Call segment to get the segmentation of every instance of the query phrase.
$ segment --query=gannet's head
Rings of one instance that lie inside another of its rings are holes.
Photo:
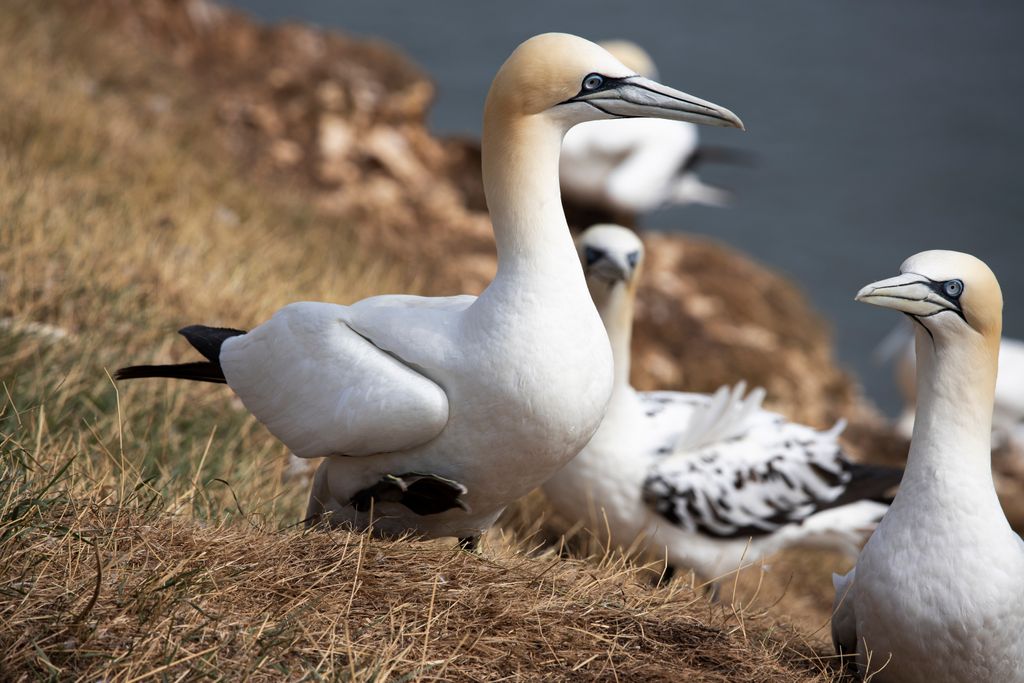
[[[646,78],[657,80],[658,76],[657,68],[649,54],[637,44],[626,40],[600,41],[598,44],[635,73]]]
[[[901,267],[899,276],[873,283],[861,289],[856,296],[857,301],[895,309],[905,313],[922,326],[934,340],[962,338],[966,334],[978,334],[991,344],[998,345],[1001,336],[1002,314],[1002,295],[997,279],[985,263],[971,255],[954,251],[934,250],[919,253],[906,260]]]
[[[729,110],[660,84],[637,74],[603,48],[591,42],[568,34],[548,33],[533,37],[520,45],[505,62],[492,83],[485,110],[485,118],[545,117],[565,130],[584,121],[620,118],[649,117],[686,121],[717,126],[743,128],[742,122]]]
[[[631,293],[635,290],[644,255],[643,243],[634,232],[621,226],[612,224],[598,224],[587,229],[576,239],[577,247],[591,294],[599,308],[613,290],[624,289]]]

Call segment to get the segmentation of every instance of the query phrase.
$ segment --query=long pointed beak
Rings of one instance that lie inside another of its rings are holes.
[[[595,276],[610,283],[622,281],[627,282],[632,278],[634,270],[632,265],[622,260],[606,254],[601,259],[586,267],[586,274],[589,276]]]
[[[632,76],[616,82],[613,86],[579,96],[573,100],[586,102],[615,117],[638,117],[661,118],[722,127],[732,127],[745,130],[742,121],[730,110],[640,76]]]
[[[946,309],[956,310],[952,304],[935,293],[928,279],[913,273],[905,273],[898,276],[873,283],[862,288],[855,297],[856,301],[893,309],[916,316],[929,316]]]

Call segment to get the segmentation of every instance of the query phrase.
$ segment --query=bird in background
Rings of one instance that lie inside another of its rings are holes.
[[[700,164],[711,161],[742,163],[749,161],[749,157],[741,151],[727,148],[700,146],[697,126],[687,122],[651,119],[596,121],[580,125],[568,132],[564,139],[560,170],[561,188],[566,199],[575,204],[593,205],[609,211],[623,222],[634,223],[636,215],[670,205],[698,204],[719,207],[726,206],[732,198],[728,191],[704,183],[696,171]],[[657,79],[657,70],[650,56],[636,44],[626,41],[608,41],[600,44],[628,67],[644,77]]]
[[[207,360],[177,365],[127,367],[116,378],[168,377],[227,384],[255,416],[299,458],[325,457],[314,476],[307,519],[389,535],[454,536],[470,548],[509,503],[537,487],[585,446],[603,416],[612,388],[612,359],[607,336],[589,294],[559,198],[558,167],[562,137],[572,126],[590,120],[648,116],[742,129],[741,119],[726,109],[640,76],[596,44],[568,34],[549,33],[531,38],[517,48],[498,71],[485,103],[482,142],[483,181],[497,245],[498,269],[495,278],[479,297],[376,296],[348,305],[308,302],[289,304],[250,332],[193,325],[180,331]]]
[[[994,450],[1007,449],[1019,457],[1024,455],[1024,341],[1003,337],[1000,343],[998,358],[998,371],[995,388],[992,430],[992,443]],[[894,364],[894,377],[904,400],[904,408],[897,422],[897,430],[908,439],[912,434],[917,399],[916,382],[916,360],[912,322],[897,327],[882,341],[875,355],[882,362],[892,360]]]
[[[630,348],[634,306],[644,255],[643,243],[632,231],[617,225],[597,225],[583,232],[577,241],[589,289],[609,335],[615,367],[612,395],[603,422],[584,449],[542,487],[553,508],[570,522],[582,522],[607,545],[666,559],[669,576],[676,567],[689,567],[716,586],[718,578],[790,545],[837,549],[855,558],[862,542],[886,512],[892,488],[898,484],[901,471],[850,462],[837,439],[843,424],[823,432],[792,422],[761,407],[764,391],[757,388],[746,395],[744,384],[721,388],[713,395],[667,391],[638,392],[629,385]]]
[[[836,592],[832,625],[832,639],[839,653],[855,655],[858,669],[873,680],[924,683],[975,681],[1024,683],[1024,541],[1011,529],[994,490],[991,462],[991,430],[1002,324],[1002,296],[996,278],[986,264],[971,255],[950,251],[924,251],[904,261],[898,276],[863,287],[855,299],[908,314],[915,327],[917,408],[904,480],[889,510],[864,548],[854,569],[844,576],[833,576]]]

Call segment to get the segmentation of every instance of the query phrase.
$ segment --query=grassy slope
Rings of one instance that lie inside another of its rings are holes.
[[[821,666],[795,635],[749,615],[712,606],[684,586],[651,592],[644,577],[618,566],[593,567],[549,555],[536,558],[493,538],[482,558],[435,543],[387,543],[356,535],[310,533],[288,526],[300,519],[306,490],[283,482],[284,451],[222,388],[157,381],[116,389],[104,372],[128,360],[170,361],[188,352],[169,332],[189,322],[249,325],[285,302],[305,298],[349,300],[389,287],[391,267],[352,250],[349,228],[308,208],[301,191],[247,178],[211,129],[214,115],[198,87],[175,68],[82,20],[29,0],[0,4],[0,243],[0,376],[4,381],[0,425],[0,680],[77,679],[120,681],[208,676],[227,679],[346,678],[355,680],[498,679],[504,676],[717,680],[818,680]]]

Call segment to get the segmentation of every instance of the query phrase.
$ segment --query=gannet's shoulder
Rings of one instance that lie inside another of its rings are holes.
[[[298,457],[320,457],[334,454],[356,456],[407,449],[429,441],[442,431],[448,420],[448,398],[439,385],[410,366],[407,361],[377,343],[373,337],[348,324],[354,307],[304,301],[280,309],[271,319],[246,334],[230,338],[221,349],[220,360],[227,382],[246,406],[262,423]]]
[[[690,438],[682,431],[684,446],[689,438],[694,446],[669,452],[655,462],[649,470],[643,486],[643,499],[656,513],[679,528],[722,538],[732,538],[769,534],[788,524],[800,523],[811,515],[835,504],[850,481],[852,464],[845,458],[837,440],[838,430],[822,432],[786,420],[778,415],[758,408],[731,420],[712,415],[720,408],[713,397],[690,419],[712,424],[710,428],[699,425]]]
[[[476,301],[477,297],[472,295],[460,295],[445,297],[429,297],[413,295],[391,294],[393,295],[379,295],[360,300],[349,307],[356,313],[379,309],[389,309],[398,308],[407,310],[442,311],[448,312],[455,311],[463,311]]]
[[[427,297],[408,295],[381,295],[362,300],[352,305],[347,320],[352,329],[372,342],[376,346],[425,371],[441,370],[453,361],[461,348],[461,319],[464,312],[476,301],[477,297],[469,295],[445,297]]]

